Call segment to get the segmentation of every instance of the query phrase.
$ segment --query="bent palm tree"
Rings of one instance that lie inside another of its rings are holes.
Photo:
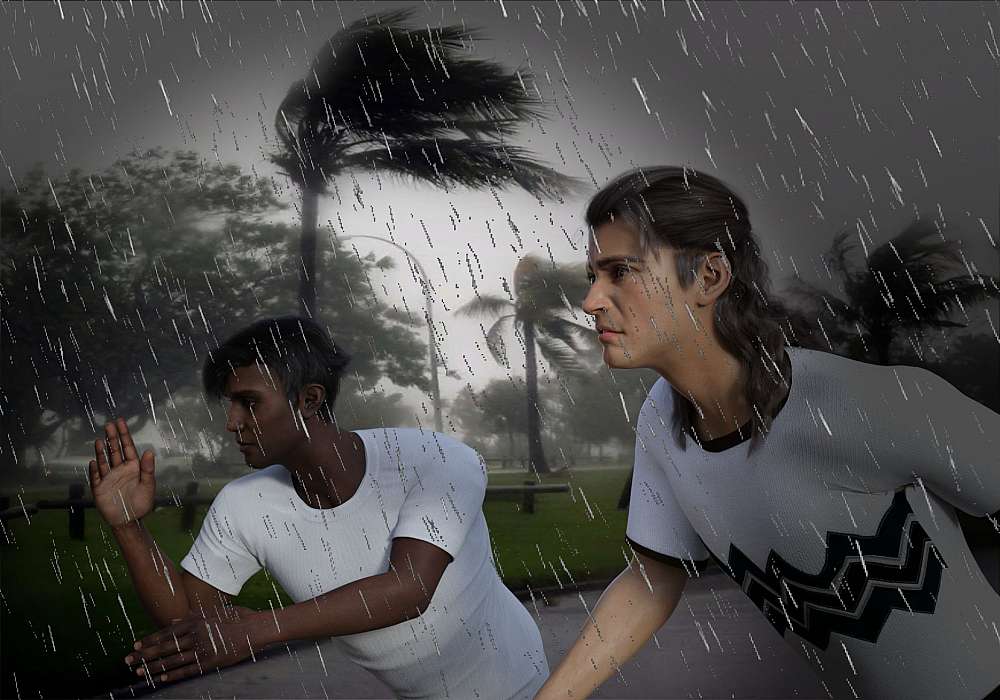
[[[476,315],[496,319],[485,335],[488,348],[495,359],[506,367],[510,366],[503,335],[507,327],[512,327],[525,352],[525,371],[527,402],[529,461],[535,472],[544,473],[550,471],[542,447],[538,398],[538,351],[552,367],[566,371],[581,371],[584,367],[578,360],[578,354],[584,351],[588,343],[594,346],[594,330],[565,316],[575,314],[568,298],[582,299],[586,291],[586,281],[582,266],[564,266],[544,268],[540,260],[532,255],[520,260],[514,271],[513,295],[505,280],[504,287],[510,298],[493,295],[481,295],[458,309],[458,313],[469,316]]]
[[[270,159],[301,189],[302,207],[300,302],[305,313],[313,313],[315,301],[317,201],[343,172],[364,170],[428,182],[446,189],[454,185],[478,188],[517,185],[539,197],[558,198],[576,187],[576,181],[534,161],[527,150],[505,143],[523,121],[540,119],[542,102],[526,92],[523,72],[509,72],[499,63],[471,58],[467,54],[478,32],[458,26],[410,30],[403,25],[412,12],[404,10],[365,17],[334,35],[314,59],[305,77],[292,84],[274,119],[280,148]],[[354,194],[360,198],[360,189],[355,182]]]
[[[855,247],[846,230],[836,236],[827,257],[828,268],[839,280],[839,296],[801,280],[796,281],[789,291],[812,310],[831,349],[857,359],[873,359],[882,364],[893,362],[892,344],[903,331],[918,334],[923,330],[934,328],[964,327],[964,323],[952,321],[950,317],[956,310],[965,313],[967,306],[1000,296],[997,278],[972,273],[944,278],[949,273],[966,266],[957,241],[931,240],[938,230],[928,222],[916,221],[891,240],[867,252],[863,267],[852,260]],[[822,316],[833,320],[832,327],[826,328]],[[919,345],[910,338],[920,355]]]

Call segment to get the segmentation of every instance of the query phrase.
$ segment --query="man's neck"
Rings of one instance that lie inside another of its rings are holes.
[[[693,427],[702,439],[713,439],[736,431],[752,419],[752,408],[747,400],[744,389],[745,383],[744,371],[741,362],[722,348],[718,341],[712,340],[700,342],[700,347],[687,353],[683,356],[671,355],[670,361],[654,368],[671,384],[675,390],[692,402],[695,407]]]
[[[334,508],[349,500],[356,492],[364,477],[366,468],[363,443],[354,433],[338,431],[334,426],[317,421],[315,426],[309,425],[310,438],[287,467],[291,473],[296,492],[309,506],[319,509]]]

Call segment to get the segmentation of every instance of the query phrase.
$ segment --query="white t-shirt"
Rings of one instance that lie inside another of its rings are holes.
[[[393,537],[408,537],[430,542],[452,555],[427,610],[418,618],[381,629],[334,638],[346,655],[373,673],[403,698],[531,698],[549,674],[540,634],[530,614],[502,583],[493,565],[488,529],[481,510],[486,486],[485,467],[475,450],[447,436],[427,431],[391,428],[357,432],[366,447],[366,474],[356,493],[346,502],[332,509],[315,509],[303,502],[294,489],[289,471],[278,464],[227,483],[213,502],[193,547],[181,563],[185,570],[228,594],[237,594],[247,579],[264,566],[297,604],[362,578],[387,572]]]
[[[956,519],[955,507],[980,517],[1000,509],[1000,416],[966,397],[937,376],[921,368],[872,366],[826,353],[791,348],[791,390],[763,445],[750,455],[748,441],[718,452],[708,451],[689,438],[683,451],[672,434],[673,391],[661,378],[651,390],[638,419],[635,463],[627,537],[645,549],[692,563],[714,556],[790,645],[805,656],[833,697],[980,699],[1000,683],[1000,599],[974,561]]]

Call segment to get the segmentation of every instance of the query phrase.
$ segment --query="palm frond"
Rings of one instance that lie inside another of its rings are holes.
[[[855,306],[832,294],[827,290],[798,278],[788,285],[783,299],[779,299],[777,303],[781,305],[782,312],[797,307],[803,310],[818,314],[826,314],[833,318],[838,318],[846,322],[852,322],[856,320],[859,314]]]
[[[586,327],[558,317],[551,317],[537,323],[537,328],[541,334],[558,340],[577,353],[595,349],[598,343],[596,331]]]
[[[846,285],[856,274],[849,258],[854,254],[856,247],[851,236],[851,232],[845,229],[837,233],[825,257],[827,265],[831,268],[831,272],[838,274]]]
[[[496,295],[482,294],[455,310],[457,314],[465,316],[477,316],[489,318],[494,317],[512,309],[514,306],[510,300]]]
[[[340,159],[343,168],[371,168],[400,177],[426,181],[440,187],[462,186],[471,188],[494,187],[502,188],[515,184],[538,196],[556,199],[580,187],[580,181],[538,163],[525,154],[522,149],[474,139],[455,139],[435,140],[414,139],[404,142],[389,143],[388,148],[373,148],[348,154]]]
[[[514,320],[514,314],[509,314],[501,317],[492,325],[486,335],[486,345],[494,359],[500,364],[509,368],[509,361],[503,336],[504,329],[506,325],[513,324]]]
[[[560,341],[539,334],[535,336],[535,341],[542,355],[548,363],[553,368],[567,372],[582,372],[585,368],[579,361],[577,353]]]
[[[998,289],[998,278],[985,277],[977,278],[962,276],[948,279],[921,292],[921,300],[923,307],[933,313],[942,314],[950,313],[959,307],[965,307],[992,299],[1000,299],[1000,289]]]

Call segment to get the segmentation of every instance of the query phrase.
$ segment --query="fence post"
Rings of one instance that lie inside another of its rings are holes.
[[[522,507],[522,511],[531,514],[535,513],[535,496],[534,491],[526,490],[523,492]],[[532,481],[524,481],[523,485],[528,486],[532,486],[536,483]]]
[[[74,483],[69,486],[68,497],[70,501],[78,501],[75,503],[70,503],[68,510],[69,517],[68,528],[70,538],[76,540],[85,540],[85,506],[80,502],[83,498],[84,490],[83,485],[79,483]]]
[[[184,494],[184,499],[182,507],[181,528],[181,532],[188,532],[192,530],[194,525],[195,513],[196,507],[194,503],[194,499],[197,493],[199,485],[198,482],[193,481],[186,483]]]

